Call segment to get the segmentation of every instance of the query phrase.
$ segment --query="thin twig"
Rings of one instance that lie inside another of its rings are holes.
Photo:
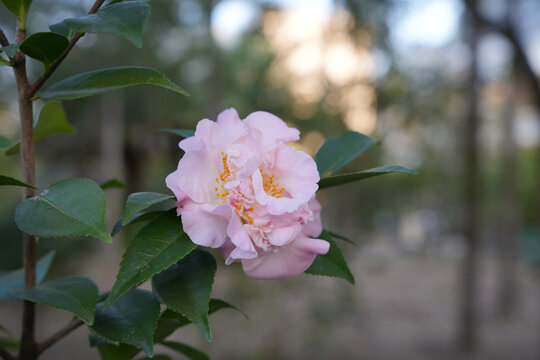
[[[1,28],[0,31],[0,45],[2,45],[4,47],[9,45],[9,42],[7,38]]]
[[[8,349],[6,349],[0,345],[0,357],[1,357],[6,360],[15,360],[17,359],[6,350]]]
[[[64,327],[54,334],[49,338],[41,343],[37,345],[37,354],[40,354],[60,340],[75,330],[79,327],[85,323],[78,319],[74,319]]]
[[[44,84],[50,77],[63,61],[79,40],[85,33],[76,32],[72,37],[69,42],[69,44],[65,51],[60,55],[60,57],[51,64],[48,71],[44,74],[39,77],[34,83],[31,88],[31,97],[35,95]],[[105,0],[96,0],[94,4],[88,13],[88,14],[92,14],[98,11],[101,6]]]

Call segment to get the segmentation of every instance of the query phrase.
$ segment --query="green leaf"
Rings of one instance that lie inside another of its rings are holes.
[[[0,136],[0,148],[4,148],[9,147],[13,145],[12,141],[2,136]]]
[[[331,176],[323,178],[319,181],[319,189],[327,188],[361,180],[376,176],[392,173],[417,174],[416,171],[406,167],[398,165],[389,165],[375,168],[374,168],[353,173],[341,174]]]
[[[52,85],[38,93],[39,97],[46,100],[72,100],[118,90],[131,86],[138,85],[152,85],[157,86],[189,96],[185,90],[173,83],[161,73],[151,68],[125,66],[127,67],[117,67],[99,70],[80,74],[64,79]]]
[[[20,269],[15,271],[9,272],[0,276],[0,299],[11,301],[17,301],[18,299],[10,295],[9,292],[14,289],[23,288],[24,286],[24,269]],[[39,284],[43,281],[49,269],[55,254],[55,251],[52,251],[38,261],[36,267],[36,283]]]
[[[134,355],[138,353],[141,350],[131,345],[125,344],[121,344],[117,345],[103,342],[96,345],[100,355],[101,360],[127,360],[132,359]]]
[[[1,50],[5,52],[10,58],[13,58],[15,55],[19,47],[19,45],[17,44],[10,44],[6,46],[1,48]]]
[[[25,23],[25,18],[29,8],[32,2],[32,0],[1,0],[5,7],[14,14],[18,16],[23,24]],[[26,29],[23,26],[22,29]]]
[[[105,213],[105,197],[103,191],[93,180],[76,178],[61,181],[52,185],[40,195],[22,202],[17,206],[15,214],[15,221],[18,227],[25,233],[40,237],[89,236],[98,238],[110,243],[112,239],[107,229],[104,221]]]
[[[331,237],[334,238],[342,240],[355,246],[357,246],[356,242],[344,236],[328,230],[326,230]]]
[[[73,30],[68,27],[64,22],[58,22],[60,23],[56,23],[49,26],[50,31],[61,35],[69,39],[71,38],[73,34]]]
[[[153,334],[156,327],[159,316],[159,304],[150,291],[138,289],[132,289],[126,293],[114,304],[105,311],[103,311],[103,302],[98,303],[95,313],[95,321],[90,330],[97,336],[111,341],[132,345],[142,349],[149,356],[153,356]]]
[[[20,50],[27,55],[43,63],[45,68],[45,72],[47,74],[50,64],[54,61],[66,50],[69,44],[68,39],[64,36],[54,32],[39,32],[31,35],[24,40],[19,46]]]
[[[184,138],[188,138],[189,137],[194,136],[196,130],[186,129],[164,128],[161,128],[156,131],[162,132],[169,133],[180,136]]]
[[[71,134],[76,132],[75,128],[68,122],[62,103],[59,101],[52,101],[46,103],[41,110],[36,124],[34,128],[34,142],[37,143],[49,136],[60,134]],[[20,142],[17,142],[6,151],[6,155],[12,155],[17,154],[20,150]]]
[[[3,57],[1,56],[0,56],[0,66],[11,66],[11,63]]]
[[[152,357],[146,357],[139,360],[172,360],[172,358],[167,355],[159,354],[156,355]]]
[[[341,251],[329,233],[324,229],[319,238],[328,241],[330,244],[330,249],[326,255],[317,255],[313,263],[305,272],[310,274],[330,276],[343,278],[353,284],[355,283],[354,277],[350,271]]]
[[[126,187],[127,186],[117,179],[111,179],[109,180],[104,182],[99,186],[103,189],[116,188],[120,188],[125,189]]]
[[[1,175],[0,176],[0,186],[17,186],[30,188],[37,189],[37,188],[31,185],[18,180],[7,176]]]
[[[80,276],[73,276],[52,280],[31,288],[24,288],[11,291],[11,295],[19,299],[26,300],[47,305],[71,312],[89,325],[92,325],[94,321],[94,311],[99,298],[98,289],[92,280],[88,278]]]
[[[146,211],[140,212],[136,214],[124,225],[122,225],[122,219],[119,219],[115,224],[111,233],[111,237],[115,235],[124,228],[130,224],[135,223],[137,223],[147,221],[154,219],[155,217],[161,214],[167,210],[158,210],[156,211]]]
[[[180,218],[173,212],[165,212],[150,222],[141,229],[129,245],[123,256],[116,282],[105,302],[104,309],[107,309],[111,305],[123,294],[133,287],[145,281],[166,268],[175,263],[194,250],[196,246],[183,231]]]
[[[195,324],[208,341],[211,341],[212,336],[208,320],[209,300],[212,286],[216,269],[216,263],[211,254],[201,250],[195,250],[181,260],[177,263],[153,277],[152,282],[152,288],[157,297],[171,309],[185,316]]]
[[[345,131],[341,136],[328,139],[321,147],[316,154],[315,158],[318,170],[321,177],[338,170],[367,150],[375,142],[374,139],[360,133],[352,131]]]
[[[138,213],[150,207],[163,202],[170,199],[174,199],[174,196],[171,195],[152,192],[139,192],[128,195],[124,212],[122,218],[122,225],[128,224],[133,217]]]
[[[178,342],[172,342],[168,341],[166,342],[162,342],[161,344],[182,354],[192,360],[209,360],[210,358],[204,353],[199,350],[192,347],[188,345]]]
[[[70,28],[75,31],[83,33],[106,33],[118,35],[128,40],[136,47],[142,48],[142,32],[143,26],[150,13],[150,7],[147,3],[138,1],[128,1],[103,7],[97,13],[68,19],[63,22]]]
[[[158,325],[154,334],[154,342],[161,342],[170,335],[178,328],[186,325],[192,323],[188,318],[181,314],[170,309],[166,309],[162,314],[159,320]],[[222,300],[216,299],[210,299],[208,314],[209,315],[221,309],[226,308],[234,309],[242,314],[248,320],[248,316],[243,311],[228,303]]]

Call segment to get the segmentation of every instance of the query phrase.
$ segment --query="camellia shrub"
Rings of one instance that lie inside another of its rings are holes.
[[[184,153],[176,169],[164,181],[173,194],[138,192],[128,196],[123,215],[110,232],[104,221],[106,205],[103,189],[120,185],[115,180],[100,185],[88,178],[65,179],[39,191],[35,186],[35,142],[53,134],[74,132],[63,111],[62,102],[106,93],[135,85],[153,85],[184,95],[188,93],[155,69],[129,66],[108,68],[75,75],[52,84],[46,82],[85,33],[111,33],[123,37],[138,47],[142,46],[141,31],[150,11],[149,3],[137,1],[122,2],[97,0],[87,14],[50,25],[50,32],[26,33],[26,15],[33,0],[0,0],[17,18],[16,38],[10,41],[0,28],[0,65],[12,67],[17,86],[21,131],[20,142],[0,137],[0,145],[7,155],[21,153],[23,180],[0,175],[0,186],[19,186],[24,189],[23,200],[15,209],[15,222],[24,235],[24,269],[0,274],[0,300],[23,301],[22,335],[15,347],[0,343],[0,358],[32,360],[80,326],[87,326],[90,334],[89,346],[96,347],[103,359],[131,359],[137,356],[154,357],[154,344],[161,344],[194,359],[207,359],[206,355],[188,345],[166,339],[178,328],[193,322],[208,341],[212,338],[208,315],[223,308],[235,308],[227,302],[210,297],[217,261],[204,248],[218,248],[227,264],[239,262],[247,276],[262,279],[275,279],[306,273],[339,277],[354,284],[354,279],[334,238],[344,238],[321,227],[321,206],[315,197],[318,190],[389,173],[415,173],[410,169],[395,165],[344,174],[335,173],[375,143],[370,137],[354,132],[347,132],[324,143],[314,158],[286,145],[299,139],[299,132],[274,115],[264,112],[254,112],[242,120],[234,109],[224,110],[215,121],[200,120],[195,132],[181,129],[165,129],[184,138],[179,144]],[[37,259],[37,240],[58,237],[89,236],[110,243],[114,235],[134,223],[144,223],[126,248],[114,285],[110,291],[101,292],[90,278],[75,276],[44,280],[55,253]],[[36,302],[71,312],[74,319],[43,342],[36,342],[35,325]],[[43,73],[36,79],[29,79],[26,72],[27,56],[43,63]],[[152,281],[152,291],[138,289],[139,284]],[[33,105],[39,101],[41,110],[34,123]],[[173,199],[175,206],[164,206]]]

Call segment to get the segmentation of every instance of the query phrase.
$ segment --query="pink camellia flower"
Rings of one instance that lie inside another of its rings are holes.
[[[199,121],[194,136],[180,141],[179,146],[185,153],[178,165],[178,169],[167,177],[166,182],[177,198],[177,212],[181,217],[184,230],[195,244],[220,249],[227,265],[240,260],[246,275],[263,279],[281,278],[301,273],[311,265],[317,254],[326,254],[329,248],[328,241],[313,238],[321,234],[320,205],[315,197],[319,176],[315,162],[308,154],[292,149],[284,143],[299,140],[299,130],[289,127],[278,117],[266,112],[254,112],[242,121],[234,108],[219,113],[217,122],[206,119]]]

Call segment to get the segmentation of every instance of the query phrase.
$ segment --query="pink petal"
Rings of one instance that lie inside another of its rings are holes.
[[[195,135],[179,142],[179,147],[186,152],[191,151],[201,151],[205,144],[208,146],[212,146],[216,142],[215,135],[217,128],[216,123],[208,119],[204,119],[199,121],[196,127]]]
[[[214,248],[220,247],[225,243],[227,236],[227,231],[228,219],[220,214],[212,214],[205,206],[191,203],[191,204],[183,208],[181,215],[183,229],[194,243],[203,246]]]
[[[218,214],[228,219],[228,225],[226,231],[227,234],[234,247],[226,259],[226,264],[228,265],[238,259],[249,259],[257,257],[258,254],[247,232],[244,228],[238,217],[230,205],[226,204],[218,207],[212,213]]]
[[[327,254],[329,247],[329,243],[323,240],[307,238],[299,235],[292,243],[280,248],[275,252],[272,251],[265,255],[249,260],[242,260],[243,269],[246,274],[251,277],[261,279],[276,279],[296,275],[305,271],[313,262],[317,254]]]
[[[216,199],[215,191],[216,183],[215,179],[218,175],[218,171],[208,152],[204,151],[189,151],[180,160],[177,172],[177,184],[178,188],[194,201],[198,203],[213,203]]]
[[[179,202],[183,200],[186,196],[180,189],[178,185],[178,170],[177,170],[167,176],[166,179],[166,186],[172,191]]]
[[[289,221],[281,221],[277,220],[271,221],[274,227],[272,231],[268,235],[268,239],[271,244],[275,246],[282,246],[286,244],[295,239],[302,229],[301,225],[298,221],[294,221],[294,214],[288,214],[281,217],[290,217]]]
[[[309,200],[314,195],[318,188],[319,176],[315,162],[312,157],[304,152],[293,150],[284,144],[280,144],[277,148],[275,165],[272,169],[265,169],[265,171],[275,174],[280,187],[285,189],[288,195],[283,195],[279,198],[268,195],[264,190],[262,175],[256,170],[252,177],[253,186],[257,201],[261,204],[267,206],[267,211],[273,215],[280,215],[285,213],[294,211]]]
[[[320,235],[323,229],[321,221],[321,206],[314,195],[309,202],[308,205],[313,213],[313,220],[306,223],[302,229],[302,234],[312,237],[316,237]]]
[[[259,111],[250,114],[244,121],[250,128],[258,130],[263,136],[263,141],[267,143],[279,140],[286,142],[295,141],[299,140],[299,132],[297,129],[289,127],[283,120],[276,116],[267,112]]]

